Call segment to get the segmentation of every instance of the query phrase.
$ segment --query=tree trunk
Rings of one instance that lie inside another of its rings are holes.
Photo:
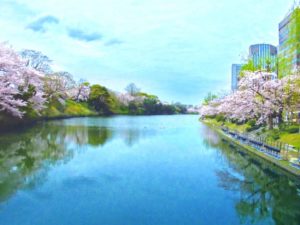
[[[281,125],[283,122],[283,110],[279,110],[278,115],[278,125]]]
[[[268,124],[269,130],[273,130],[273,117],[270,115],[268,118]]]

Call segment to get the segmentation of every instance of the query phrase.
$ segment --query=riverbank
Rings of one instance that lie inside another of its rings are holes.
[[[259,129],[258,130],[255,124],[247,123],[241,124],[239,125],[231,122],[220,120],[219,121],[215,118],[210,118],[212,119],[205,119],[206,122],[215,126],[219,127],[223,126],[240,133],[248,133],[252,134],[256,136],[260,136],[268,139],[271,141],[275,141],[284,143],[294,147],[295,148],[300,148],[300,139],[299,126],[298,128],[294,126],[287,128],[283,130],[276,128],[272,129],[274,130],[269,130],[263,127]]]
[[[77,102],[69,99],[63,102],[53,101],[47,104],[45,109],[39,114],[30,112],[32,113],[25,114],[23,118],[19,118],[6,114],[0,112],[0,133],[13,132],[18,130],[22,130],[35,125],[40,122],[52,120],[85,117],[102,117],[124,115],[136,116],[140,116],[147,115],[147,116],[154,115],[169,115],[186,114],[190,113],[182,113],[176,112],[167,114],[165,113],[160,114],[158,113],[154,114],[144,113],[140,112],[139,114],[135,113],[129,111],[119,107],[114,108],[110,114],[105,114],[101,112],[96,111],[89,106],[87,102]]]
[[[203,123],[214,130],[219,134],[226,140],[230,141],[236,145],[241,147],[245,149],[251,154],[253,154],[267,161],[272,164],[277,166],[282,169],[282,170],[291,174],[299,179],[300,179],[300,170],[295,168],[296,167],[291,166],[289,161],[276,159],[261,152],[255,149],[254,147],[244,144],[228,135],[224,132],[221,129],[221,127],[216,125],[217,124],[212,123],[208,120],[201,120],[202,124]]]
[[[99,116],[96,112],[88,107],[87,103],[83,102],[76,102],[71,100],[67,100],[62,103],[58,101],[54,101],[47,104],[44,110],[39,114],[32,112],[25,114],[23,118],[14,117],[8,114],[0,113],[0,132],[4,132],[17,130],[22,129],[34,125],[40,121],[44,121],[58,119],[62,119],[76,117]]]

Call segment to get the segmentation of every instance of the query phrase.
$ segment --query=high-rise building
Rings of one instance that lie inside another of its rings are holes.
[[[289,64],[290,63],[292,63],[291,68],[292,69],[293,69],[300,66],[300,38],[294,35],[299,35],[300,31],[300,24],[296,23],[296,18],[299,22],[300,14],[300,1],[297,3],[295,2],[292,8],[285,18],[279,23],[279,55],[282,57],[287,59],[290,58]],[[290,41],[291,35],[293,35],[293,39],[292,42]]]
[[[249,48],[249,58],[253,61],[254,65],[256,68],[260,68],[266,70],[278,71],[277,70],[277,47],[274,46],[269,44],[254,44],[256,45],[251,45]]]
[[[238,89],[238,82],[239,76],[242,66],[242,64],[232,64],[231,77],[231,90],[234,91]]]

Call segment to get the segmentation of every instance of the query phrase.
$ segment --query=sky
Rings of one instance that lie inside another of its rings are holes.
[[[235,0],[63,0],[0,0],[0,42],[8,41],[17,51],[24,49],[34,49],[42,52],[53,60],[53,69],[57,71],[69,71],[76,79],[85,78],[91,83],[98,83],[116,91],[123,92],[127,84],[133,82],[145,92],[157,95],[164,101],[173,102],[181,102],[187,104],[199,104],[208,92],[218,93],[230,89],[231,63],[239,63],[247,56],[249,45],[260,43],[268,43],[278,46],[278,23],[284,18],[292,4],[293,0],[251,0],[247,1]]]

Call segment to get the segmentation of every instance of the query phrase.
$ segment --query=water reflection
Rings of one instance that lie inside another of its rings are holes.
[[[0,181],[0,201],[4,201],[18,189],[28,187],[26,188],[34,187],[36,183],[38,183],[45,178],[44,174],[46,173],[48,167],[52,164],[67,161],[71,158],[73,153],[69,151],[64,141],[58,134],[60,130],[53,127],[52,132],[48,132],[48,127],[36,127],[24,133],[21,133],[17,135],[10,135],[0,138],[0,166],[1,170]]]
[[[116,129],[105,127],[77,125],[67,125],[54,122],[49,122],[34,127],[24,132],[0,136],[0,202],[6,201],[11,196],[19,189],[28,189],[33,188],[37,185],[42,183],[46,178],[49,167],[62,163],[66,163],[72,159],[77,152],[85,151],[89,147],[98,148],[103,146],[114,138],[119,138],[123,139],[124,143],[131,146],[138,142],[139,138],[148,136],[155,135],[154,131],[142,129],[125,128],[121,129]]]
[[[43,224],[82,224],[89,218],[108,224],[122,224],[124,217],[138,218],[141,224],[196,224],[200,221],[208,220],[205,224],[236,224],[240,223],[249,224],[298,224],[300,203],[299,184],[274,167],[258,158],[249,155],[238,147],[224,141],[217,133],[205,126],[200,134],[196,117],[175,117],[125,117],[104,119],[98,118],[52,121],[17,134],[0,136],[0,188],[1,224],[21,224],[36,217],[37,213],[42,216],[30,224],[42,224],[42,221],[49,221]],[[134,220],[126,219],[127,224],[134,224]],[[148,215],[155,215],[155,220],[149,220]],[[25,189],[29,190],[17,192]]]
[[[202,126],[201,129],[201,136],[203,136],[203,141],[205,145],[205,146],[209,147],[207,146],[218,146],[218,145],[220,142],[220,137],[215,131],[211,129],[207,126]]]
[[[278,225],[282,224],[297,225],[300,220],[300,198],[299,194],[300,186],[299,181],[279,174],[283,174],[277,168],[254,156],[248,155],[244,150],[221,139],[217,133],[206,126],[204,133],[207,133],[205,143],[221,151],[220,160],[227,160],[226,167],[216,172],[219,182],[219,186],[228,191],[234,192],[237,196],[235,206],[236,210],[240,217],[241,223],[247,224],[266,223],[271,223],[270,218]]]
[[[112,138],[112,131],[104,127],[96,128],[98,127],[89,127],[89,129],[84,129],[87,130],[87,141],[83,144],[87,143],[92,146],[103,146],[108,140]]]

